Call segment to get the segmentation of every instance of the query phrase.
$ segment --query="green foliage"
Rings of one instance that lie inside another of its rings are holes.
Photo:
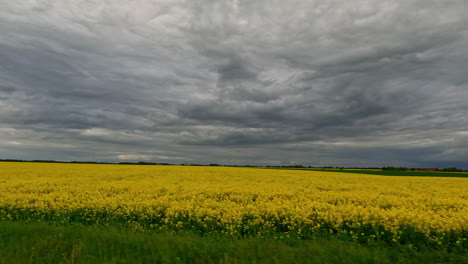
[[[137,232],[126,229],[76,226],[57,226],[42,224],[0,222],[0,263],[25,263],[74,263],[78,264],[93,263],[274,263],[457,263],[468,263],[468,254],[464,252],[451,252],[444,250],[413,249],[408,247],[389,247],[383,244],[375,244],[371,246],[365,246],[332,238],[323,238],[312,240],[302,240],[287,238],[278,241],[272,238],[231,238],[223,236],[204,236],[188,232],[177,232],[168,230],[163,232]]]
[[[444,168],[443,171],[446,172],[460,172],[464,171],[455,167],[450,167],[448,168]]]
[[[383,167],[382,170],[385,171],[407,171],[407,168],[405,167]]]
[[[189,232],[205,236],[217,236],[235,238],[269,238],[275,240],[291,239],[300,240],[329,239],[337,239],[345,241],[353,241],[364,245],[382,244],[391,247],[407,246],[417,248],[423,248],[439,250],[463,251],[468,250],[468,231],[448,233],[440,233],[432,232],[429,237],[410,226],[400,226],[398,233],[394,233],[377,223],[358,223],[345,221],[338,226],[320,219],[310,218],[312,223],[294,222],[286,217],[277,218],[273,217],[250,215],[244,215],[241,224],[234,229],[230,229],[217,220],[203,217],[195,217],[188,214],[181,214],[177,217],[167,218],[164,209],[150,217],[144,217],[136,211],[129,214],[116,214],[111,211],[87,209],[83,208],[67,211],[44,210],[28,208],[0,207],[0,223],[17,222],[34,224],[41,223],[66,226],[90,226],[96,228],[105,228],[124,229],[148,232],[170,230],[178,232]],[[259,222],[259,216],[271,224],[266,226]],[[320,228],[315,227],[315,223],[321,223]]]

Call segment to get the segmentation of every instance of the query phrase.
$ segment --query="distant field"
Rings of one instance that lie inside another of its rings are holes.
[[[427,171],[396,171],[373,169],[342,169],[344,170],[336,169],[328,169],[306,168],[280,168],[276,168],[277,169],[301,170],[314,171],[334,172],[349,173],[354,173],[374,175],[391,176],[411,176],[434,177],[468,177],[468,172],[445,172],[437,171],[439,172]]]
[[[0,222],[4,224],[11,223],[42,223],[60,226],[88,226],[106,230],[132,230],[136,232],[189,232],[200,236],[236,239],[260,239],[270,241],[311,241],[318,240],[343,241],[382,248],[405,248],[409,250],[434,250],[447,257],[450,252],[466,254],[468,247],[468,179],[451,177],[383,177],[365,174],[326,171],[217,167],[163,166],[39,163],[5,163],[0,163]]]

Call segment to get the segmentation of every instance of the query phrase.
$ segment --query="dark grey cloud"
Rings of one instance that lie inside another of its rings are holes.
[[[17,90],[16,89],[16,88],[12,86],[5,85],[1,85],[3,86],[0,86],[0,92],[8,94],[12,93]]]
[[[117,161],[122,160],[147,160],[184,163],[267,164],[302,164],[322,166],[424,166],[433,167],[456,166],[467,168],[468,132],[468,23],[465,0],[429,1],[424,0],[282,1],[277,0],[253,1],[163,1],[65,1],[45,0],[24,2],[2,1],[0,15],[0,158],[87,160]]]

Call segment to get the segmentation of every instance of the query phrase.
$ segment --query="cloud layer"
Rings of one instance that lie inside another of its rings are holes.
[[[355,166],[468,167],[468,23],[466,0],[429,1],[425,0],[278,1],[274,0],[244,1],[220,1],[138,0],[132,1],[102,0],[75,1],[43,0],[18,1],[0,0],[0,158],[113,161],[126,160],[144,160],[179,163],[206,163],[266,165],[297,164],[320,166]]]

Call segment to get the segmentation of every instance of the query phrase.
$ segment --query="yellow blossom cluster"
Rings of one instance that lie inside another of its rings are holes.
[[[189,230],[205,233],[221,233],[229,235],[282,236],[292,236],[303,238],[332,235],[343,236],[362,241],[384,241],[390,243],[424,243],[465,245],[468,226],[468,178],[414,177],[382,176],[333,172],[224,167],[120,165],[88,164],[32,163],[13,163],[1,162],[0,167],[0,221],[38,221],[125,226],[140,230],[164,229]]]

